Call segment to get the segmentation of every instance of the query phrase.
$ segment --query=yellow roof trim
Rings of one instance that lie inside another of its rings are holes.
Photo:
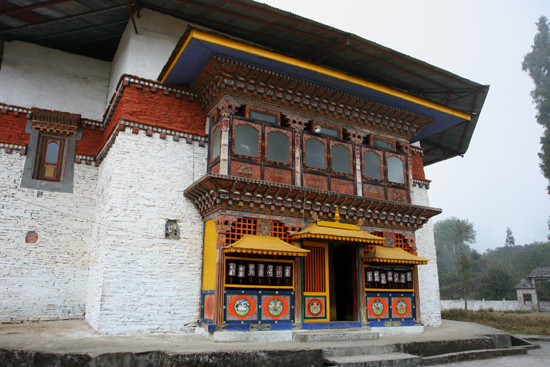
[[[167,71],[160,82],[163,83],[177,62],[183,51],[192,38],[194,38],[234,49],[284,63],[293,65],[338,79],[362,86],[415,103],[419,105],[452,115],[470,121],[471,117],[466,113],[461,112],[403,92],[371,82],[314,64],[287,56],[282,55],[256,47],[193,29],[184,44],[181,48]]]
[[[360,229],[360,227],[355,225],[341,223],[322,221],[315,221],[317,222],[312,222],[302,230],[292,235],[292,239],[316,239],[323,240],[346,241],[367,243],[380,244],[384,244],[385,239],[368,233]]]
[[[429,260],[424,258],[419,257],[408,252],[400,248],[392,247],[385,247],[377,246],[364,256],[364,262],[388,263],[411,264],[427,264]]]
[[[292,245],[275,237],[270,237],[247,234],[242,237],[241,239],[230,245],[224,248],[224,252],[229,253],[247,253],[269,255],[302,256],[306,256],[311,251],[299,248]]]

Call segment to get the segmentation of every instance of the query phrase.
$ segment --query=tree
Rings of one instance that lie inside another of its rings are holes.
[[[470,259],[466,255],[463,248],[460,253],[459,264],[460,269],[461,273],[460,285],[464,296],[465,304],[465,308],[467,311],[467,302],[468,296],[471,286],[471,280],[470,263],[471,265]]]
[[[550,181],[550,33],[548,20],[545,16],[541,16],[536,24],[539,32],[534,36],[534,41],[531,52],[525,55],[522,64],[522,69],[527,72],[535,84],[535,88],[530,92],[537,110],[537,122],[544,127],[543,134],[541,138],[541,151],[539,154],[541,161],[540,166],[544,176]],[[547,187],[548,192],[550,195],[550,183]]]
[[[471,249],[469,245],[475,243],[476,237],[476,232],[473,224],[466,219],[459,219],[455,217],[451,217],[434,223],[434,233],[437,256],[438,271],[442,297],[452,299],[464,297],[468,294],[469,295],[472,288],[472,281],[470,265],[472,258],[476,267],[481,256],[479,253]]]
[[[436,246],[440,248],[445,255],[448,255],[451,251],[455,257],[458,251],[459,253],[463,246],[475,243],[476,239],[476,232],[473,224],[466,219],[459,219],[454,216],[443,220],[436,222],[434,226],[434,235]]]
[[[506,234],[505,247],[510,247],[515,246],[515,239],[510,228],[511,227],[507,227]]]

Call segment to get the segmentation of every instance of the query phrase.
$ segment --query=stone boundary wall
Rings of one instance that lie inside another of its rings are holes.
[[[521,310],[519,302],[516,300],[468,300],[467,303],[468,310],[477,311],[491,309],[495,311],[519,311]],[[442,311],[454,309],[465,309],[465,303],[463,299],[460,300],[441,300],[441,309]],[[539,302],[539,307],[541,312],[550,312],[550,302],[546,301]]]

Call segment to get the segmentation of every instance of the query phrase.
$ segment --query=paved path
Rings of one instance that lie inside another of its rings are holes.
[[[92,356],[105,353],[128,352],[136,353],[157,350],[179,353],[242,350],[267,350],[318,349],[334,346],[334,342],[310,342],[306,343],[290,341],[274,342],[260,342],[222,343],[210,341],[205,337],[197,335],[168,335],[164,334],[149,336],[115,336],[99,335],[83,320],[69,320],[67,321],[52,321],[22,324],[0,324],[0,348],[12,350],[21,350],[60,353],[86,353]],[[504,333],[500,330],[473,323],[444,320],[441,327],[426,327],[424,333],[420,334],[390,335],[381,337],[377,340],[367,341],[371,345],[381,345],[419,341],[458,339],[467,339],[483,335]],[[358,342],[337,342],[342,346],[351,345]]]
[[[523,355],[481,360],[437,365],[443,367],[524,367],[546,367],[550,366],[550,342],[546,342],[534,341],[533,343],[541,345],[540,349],[529,350],[527,355]]]
[[[213,353],[223,351],[289,351],[322,349],[335,346],[335,343],[319,342],[294,342],[222,343],[213,342],[202,336],[196,335],[119,336],[98,335],[84,320],[72,320],[68,321],[55,321],[21,324],[0,324],[0,348],[11,350],[30,351],[65,354],[70,353],[87,354],[92,357],[107,353],[161,351],[178,354],[197,353]],[[443,320],[443,326],[435,328],[426,327],[423,334],[390,335],[366,342],[337,342],[338,346],[352,346],[365,343],[382,346],[389,344],[457,339],[468,339],[491,334],[502,334],[500,330],[473,323]],[[441,365],[451,367],[468,367],[472,366],[495,367],[519,367],[526,366],[533,367],[550,366],[550,341],[536,342],[541,344],[541,349],[531,350],[526,355]]]

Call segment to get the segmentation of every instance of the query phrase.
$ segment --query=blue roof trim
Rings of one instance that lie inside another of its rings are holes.
[[[433,118],[434,122],[421,129],[410,142],[415,142],[464,122],[462,118],[409,101],[353,83],[293,65],[284,63],[220,45],[196,39],[191,39],[170,71],[163,83],[168,84],[189,86],[207,64],[214,55],[249,64],[260,68],[269,70],[326,87],[338,90],[422,115]]]

